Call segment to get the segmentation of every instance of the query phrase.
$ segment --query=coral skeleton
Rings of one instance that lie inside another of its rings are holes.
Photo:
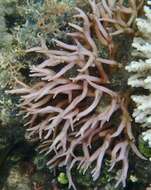
[[[140,158],[145,159],[139,152],[135,145],[135,139],[132,133],[131,119],[128,112],[127,106],[127,99],[111,89],[107,87],[110,81],[104,68],[104,64],[108,67],[117,64],[112,58],[114,44],[112,40],[112,34],[108,27],[108,22],[113,22],[114,33],[118,34],[125,31],[119,27],[118,21],[122,19],[123,14],[132,15],[129,19],[128,24],[124,22],[125,28],[129,28],[136,14],[133,13],[132,8],[126,8],[121,1],[106,1],[104,0],[99,3],[89,0],[92,12],[89,16],[83,10],[76,8],[77,13],[74,17],[81,20],[84,25],[69,24],[75,31],[67,35],[72,39],[70,44],[54,39],[57,46],[55,50],[49,50],[43,41],[41,47],[37,47],[27,50],[27,52],[39,52],[47,55],[47,60],[38,65],[32,67],[30,76],[37,79],[36,83],[30,86],[18,81],[20,88],[11,91],[10,93],[20,94],[22,101],[20,105],[28,121],[25,125],[27,128],[27,139],[40,139],[39,151],[50,158],[47,164],[50,169],[65,166],[69,180],[69,187],[76,188],[72,180],[71,171],[74,165],[84,173],[90,168],[93,180],[97,180],[101,173],[101,169],[105,155],[109,155],[111,159],[109,172],[117,165],[122,165],[121,174],[115,186],[118,186],[121,182],[125,187],[128,170],[128,154],[131,148]],[[106,59],[100,56],[98,48],[93,36],[109,49],[110,55],[110,59]],[[116,113],[119,115],[116,124],[111,123]],[[117,14],[116,9],[118,9],[119,15]],[[135,10],[139,9],[135,5]]]
[[[145,89],[148,90],[148,95],[137,95],[133,95],[132,98],[135,103],[136,103],[136,107],[134,111],[133,116],[134,117],[136,122],[141,124],[142,127],[150,128],[151,124],[151,72],[151,10],[149,6],[144,6],[144,10],[146,18],[140,18],[136,19],[138,28],[142,36],[142,37],[135,37],[132,46],[135,48],[133,54],[137,59],[137,61],[133,61],[125,68],[130,72],[134,74],[129,78],[128,83],[130,85],[133,87],[140,87]],[[151,136],[150,129],[146,131],[142,133],[142,134],[144,141],[148,142],[150,148],[151,146]]]

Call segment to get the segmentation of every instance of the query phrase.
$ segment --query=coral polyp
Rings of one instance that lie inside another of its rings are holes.
[[[69,187],[76,188],[72,180],[71,173],[72,168],[76,166],[85,173],[90,167],[93,180],[97,180],[100,175],[104,156],[107,155],[111,157],[111,163],[110,172],[118,163],[122,163],[121,175],[116,184],[117,187],[121,182],[125,187],[128,169],[128,155],[130,148],[140,157],[145,159],[139,152],[135,145],[135,139],[132,133],[131,119],[127,107],[127,98],[109,88],[109,78],[106,69],[117,64],[113,58],[114,44],[112,37],[112,28],[117,35],[126,31],[116,25],[122,25],[118,20],[123,18],[123,14],[132,14],[128,25],[120,21],[129,29],[135,15],[131,9],[126,9],[121,1],[115,3],[104,1],[97,3],[94,1],[89,1],[92,9],[92,13],[87,15],[83,10],[76,8],[77,13],[74,17],[82,22],[81,25],[75,24],[68,24],[75,30],[68,34],[70,42],[70,44],[54,39],[57,46],[55,50],[49,50],[43,40],[42,47],[37,47],[27,50],[27,52],[39,52],[47,56],[46,60],[40,64],[31,68],[31,77],[37,79],[34,85],[29,86],[19,81],[20,88],[11,91],[11,93],[21,94],[22,101],[20,105],[28,121],[25,125],[27,126],[27,139],[40,139],[39,151],[49,156],[49,160],[47,164],[50,169],[57,167],[65,166],[69,180]],[[106,47],[109,53],[109,59],[101,57],[97,44],[99,41],[101,45]],[[112,16],[112,10],[117,13],[117,5],[122,6],[121,13],[111,20],[107,15]],[[112,21],[115,27],[111,28]]]

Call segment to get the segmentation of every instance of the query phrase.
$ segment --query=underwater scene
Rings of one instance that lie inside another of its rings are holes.
[[[0,190],[151,190],[151,0],[0,0]]]

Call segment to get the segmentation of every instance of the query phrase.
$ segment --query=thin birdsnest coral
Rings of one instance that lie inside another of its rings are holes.
[[[100,21],[105,21],[111,24],[111,28],[109,28],[111,36],[118,35],[122,33],[134,33],[134,31],[133,27],[135,23],[135,19],[137,18],[138,14],[138,12],[142,9],[144,2],[143,0],[128,0],[127,3],[123,0],[103,0],[97,4],[97,6],[99,9],[99,13],[101,14],[101,18]],[[95,1],[94,0],[92,4],[94,4]],[[128,5],[125,5],[126,4]],[[94,5],[93,6],[94,8]]]
[[[40,152],[50,156],[50,159],[47,164],[51,169],[57,166],[66,166],[68,177],[70,182],[69,187],[74,186],[72,181],[70,172],[74,165],[74,164],[78,163],[78,168],[83,170],[84,174],[90,165],[91,167],[93,162],[95,167],[92,171],[93,180],[96,180],[100,175],[103,158],[108,151],[111,156],[111,170],[113,169],[116,163],[122,162],[122,171],[121,178],[117,181],[116,187],[121,181],[125,187],[125,183],[128,169],[128,154],[130,146],[139,157],[144,158],[137,150],[134,144],[134,137],[131,130],[131,121],[123,98],[122,101],[116,93],[95,82],[94,82],[98,77],[91,78],[86,75],[81,76],[81,81],[76,83],[65,79],[57,79],[54,81],[48,83],[40,82],[34,86],[32,88],[23,84],[23,88],[11,92],[23,94],[21,99],[25,100],[20,104],[26,113],[25,117],[30,117],[29,122],[25,124],[28,125],[27,136],[30,140],[38,137],[41,141],[41,145],[39,146]],[[116,112],[120,112],[120,123],[116,126],[110,124],[111,119]],[[103,95],[110,99],[109,103],[100,110],[97,109],[103,99]],[[123,139],[118,140],[120,135]],[[97,144],[97,148],[93,146]]]
[[[50,156],[47,165],[51,169],[57,166],[66,166],[67,173],[69,180],[69,187],[76,188],[72,182],[71,171],[75,164],[85,173],[90,166],[93,166],[92,175],[94,181],[100,176],[103,159],[106,154],[111,156],[111,171],[117,163],[122,163],[122,169],[121,176],[118,180],[116,186],[121,183],[125,186],[128,169],[128,155],[130,148],[140,157],[145,159],[138,151],[134,143],[134,138],[131,127],[131,119],[127,110],[127,106],[126,99],[107,87],[109,80],[107,75],[104,69],[104,65],[113,65],[117,63],[113,60],[109,59],[105,59],[99,56],[99,51],[93,36],[100,39],[101,44],[106,45],[112,55],[113,44],[111,35],[100,20],[101,14],[97,15],[97,10],[101,10],[100,6],[105,6],[104,1],[100,4],[96,4],[95,1],[89,1],[93,11],[90,17],[85,14],[81,9],[76,8],[78,14],[74,17],[83,19],[83,26],[70,24],[76,31],[67,35],[72,37],[72,44],[67,44],[58,40],[54,40],[57,46],[56,50],[49,50],[43,42],[42,47],[35,47],[26,52],[34,51],[43,53],[49,58],[31,69],[31,76],[37,78],[39,82],[31,87],[23,83],[18,81],[21,87],[10,92],[13,93],[21,94],[22,102],[20,106],[26,114],[25,116],[28,120],[27,136],[30,140],[38,138],[41,142],[39,148],[40,152]],[[118,115],[118,119],[115,119],[115,115]],[[112,120],[116,120],[115,124]]]

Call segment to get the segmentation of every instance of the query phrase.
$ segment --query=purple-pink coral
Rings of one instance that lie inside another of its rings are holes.
[[[27,127],[27,137],[30,139],[40,139],[39,151],[49,156],[49,160],[47,164],[49,168],[66,166],[66,169],[69,180],[69,187],[76,188],[72,181],[71,170],[75,164],[84,174],[90,166],[94,166],[91,172],[94,181],[100,176],[103,159],[106,154],[110,155],[111,159],[111,163],[110,172],[118,162],[122,164],[121,174],[117,182],[116,186],[121,183],[125,186],[128,169],[128,155],[130,148],[140,157],[144,158],[138,151],[134,143],[134,137],[132,133],[131,119],[127,110],[127,100],[116,92],[108,88],[109,79],[104,69],[104,65],[110,67],[117,64],[113,59],[114,49],[114,44],[112,38],[112,32],[110,26],[113,21],[116,26],[125,23],[120,19],[120,22],[114,18],[116,8],[123,5],[119,2],[114,4],[110,1],[103,0],[101,4],[90,0],[90,5],[92,9],[92,13],[87,15],[81,9],[76,8],[77,13],[74,17],[82,20],[82,26],[74,24],[68,24],[76,31],[68,34],[71,44],[68,44],[54,39],[57,47],[56,50],[49,50],[44,43],[41,47],[36,47],[26,51],[29,52],[33,51],[43,53],[49,58],[39,65],[31,67],[31,77],[38,78],[35,85],[30,86],[18,81],[21,87],[10,92],[20,94],[22,101],[20,106],[28,119]],[[104,45],[109,50],[110,59],[105,59],[99,56],[98,42]],[[126,14],[130,14],[131,8],[122,8],[123,11],[130,11]],[[114,31],[114,35],[125,31],[124,30]],[[116,119],[116,125],[111,121]],[[114,119],[117,114],[118,118]],[[120,18],[120,13],[118,16]]]

